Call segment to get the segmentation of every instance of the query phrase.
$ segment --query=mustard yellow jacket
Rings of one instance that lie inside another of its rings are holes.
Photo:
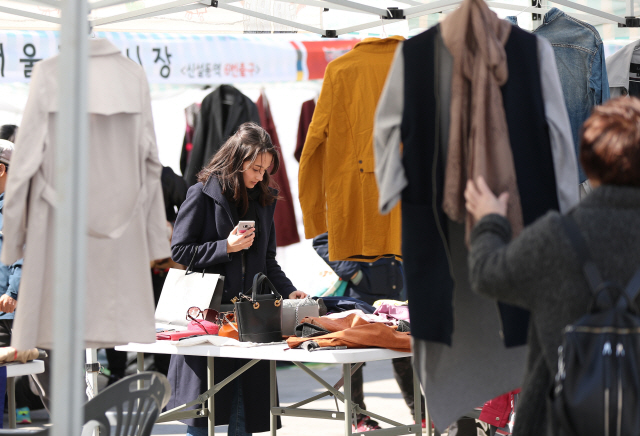
[[[373,132],[375,111],[398,43],[405,39],[399,36],[384,39],[370,38],[357,44],[353,50],[333,61],[327,67],[322,88],[307,136],[300,161],[299,176],[299,197],[302,208],[306,239],[329,231],[329,257],[331,261],[346,260],[372,261],[386,255],[401,256],[401,213],[399,204],[387,215],[380,215],[378,211],[378,191],[374,171]]]

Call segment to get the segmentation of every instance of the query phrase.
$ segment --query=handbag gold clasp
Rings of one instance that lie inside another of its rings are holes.
[[[258,309],[260,306],[261,305],[257,302],[256,301],[253,305],[254,310],[255,309]]]
[[[274,304],[277,308],[278,307],[280,306],[282,302],[282,298],[278,299],[274,302]]]

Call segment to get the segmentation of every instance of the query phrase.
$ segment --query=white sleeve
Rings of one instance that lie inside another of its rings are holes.
[[[146,158],[143,164],[145,173],[143,188],[146,192],[145,213],[146,217],[148,252],[150,261],[167,258],[171,256],[169,239],[167,235],[167,225],[161,181],[162,165],[159,160],[153,120],[149,85],[145,74],[141,70],[140,75],[140,85],[142,89],[142,141],[140,145],[145,152]]]
[[[404,97],[404,69],[403,44],[399,43],[397,48],[387,79],[377,106],[374,125],[374,144],[375,172],[379,193],[379,211],[383,214],[389,213],[400,199],[402,190],[408,184],[402,163],[402,156],[400,144],[401,140],[401,124],[403,115]]]
[[[566,212],[579,202],[579,181],[577,161],[569,118],[557,69],[554,51],[549,41],[542,37],[538,36],[537,43],[538,60],[545,115],[549,128],[549,134],[555,174],[559,208],[561,213]]]

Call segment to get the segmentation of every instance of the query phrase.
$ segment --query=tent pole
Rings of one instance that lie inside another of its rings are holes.
[[[462,3],[462,0],[441,0],[433,2],[428,3],[418,6],[411,7],[403,10],[406,17],[417,17],[419,13],[427,11],[438,10],[445,7]]]
[[[119,5],[122,4],[131,2],[131,0],[101,0],[93,3],[89,3],[90,9],[91,10]]]
[[[406,4],[412,6],[418,6],[423,4],[423,3],[412,0],[395,0],[398,2]]]
[[[321,0],[278,0],[286,3],[290,3],[315,7],[322,8],[327,8],[335,10],[341,10],[349,12],[361,13],[365,13],[369,14],[369,12],[366,12],[352,8]],[[376,14],[371,14],[378,16],[377,12]]]
[[[292,21],[284,19],[238,7],[227,4],[220,1],[217,7],[220,9],[224,9],[244,15],[252,16],[256,18],[262,19],[287,26],[307,31],[325,36],[327,34],[324,30]],[[201,0],[202,2],[206,2],[208,0]]]
[[[353,32],[381,26],[381,19],[376,21],[362,24],[346,28],[336,30],[336,34],[339,35],[347,34]],[[382,24],[386,25],[400,21],[404,21],[406,20],[394,19],[388,19],[390,20],[385,20]]]
[[[61,23],[61,19],[54,17],[52,17],[41,14],[34,13],[17,9],[9,8],[0,5],[0,12],[34,19],[44,21],[60,24]]]
[[[387,17],[387,9],[378,8],[359,3],[349,0],[325,0],[327,2],[348,7],[349,7],[358,11],[373,14],[382,17]]]
[[[61,9],[62,5],[61,1],[57,0],[15,0],[16,2],[24,4],[34,4],[38,6],[51,7],[58,8],[56,9]]]
[[[53,326],[54,336],[52,362],[52,436],[77,435],[83,423],[84,385],[84,331],[86,276],[86,226],[88,146],[87,87],[88,39],[87,0],[64,0],[61,19],[61,50],[58,64],[59,102],[55,156],[55,187],[56,197],[53,262]]]
[[[554,0],[554,4],[555,3],[587,13],[592,15],[610,20],[622,24],[626,24],[626,21],[624,17],[621,17],[608,13],[586,6],[577,3],[572,1],[566,0]]]
[[[198,9],[205,9],[209,6],[195,3],[197,4],[191,4],[184,6],[173,7],[172,9],[158,12],[148,12],[144,14],[131,17],[122,18],[122,17],[117,18],[109,17],[102,19],[98,20],[91,21],[92,26],[103,25],[118,23],[134,20],[149,18],[160,16],[167,14],[171,14],[181,12],[190,11]],[[96,24],[95,25],[96,21],[100,21],[100,24]]]
[[[486,2],[489,7],[509,10],[516,11],[522,13],[540,13],[544,15],[549,9],[549,8],[543,5],[540,9],[536,6],[530,6],[524,9],[521,7],[514,6],[513,4],[496,2],[490,0]]]
[[[196,0],[177,0],[172,2],[152,7],[145,8],[125,13],[99,19],[93,20],[91,25],[96,26],[117,22],[165,14],[173,13],[176,8],[188,5],[196,5],[200,3]]]

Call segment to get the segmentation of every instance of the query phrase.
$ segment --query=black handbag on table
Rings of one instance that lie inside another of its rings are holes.
[[[282,297],[275,288],[268,278],[262,272],[255,275],[253,282],[251,297],[241,295],[241,298],[234,301],[240,342],[254,342],[259,343],[282,342],[282,336],[281,326],[282,318]],[[265,285],[270,292],[264,294],[260,293]]]

